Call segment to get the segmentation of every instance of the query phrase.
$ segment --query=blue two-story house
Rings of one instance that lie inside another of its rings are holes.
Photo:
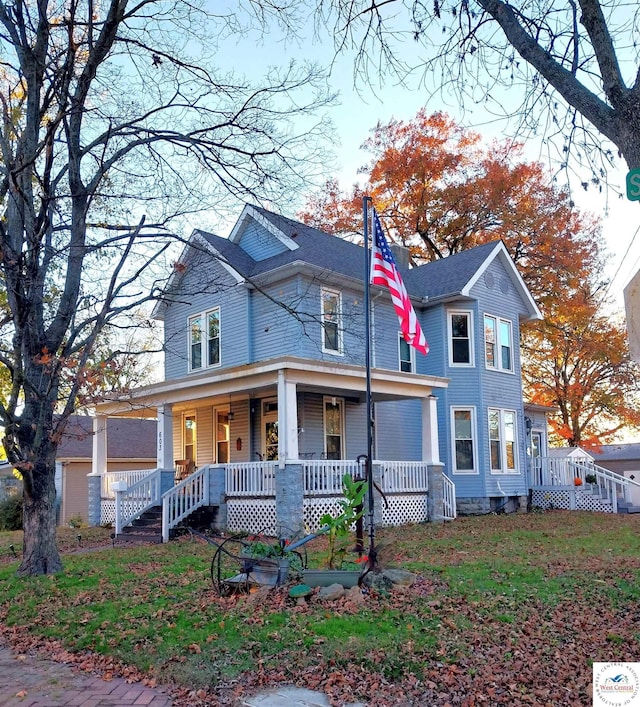
[[[362,474],[367,447],[365,352],[364,250],[361,246],[258,207],[246,206],[227,239],[201,231],[194,232],[153,315],[164,323],[165,381],[97,405],[91,492],[92,522],[104,522],[118,510],[117,530],[149,505],[164,505],[164,535],[199,505],[215,506],[219,525],[256,532],[262,529],[316,527],[322,514],[334,508],[343,473]],[[519,323],[541,315],[502,242],[493,242],[423,266],[408,269],[402,249],[395,250],[400,271],[431,349],[427,356],[417,353],[403,340],[389,294],[383,287],[370,288],[371,385],[376,522],[392,524],[455,517],[456,512],[481,512],[504,508],[512,511],[526,503],[526,441],[520,369]],[[144,478],[106,475],[104,459],[106,446],[104,416],[150,416],[158,419],[158,466]]]

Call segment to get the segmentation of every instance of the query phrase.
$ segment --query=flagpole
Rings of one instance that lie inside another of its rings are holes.
[[[365,357],[366,379],[366,405],[367,439],[366,476],[368,495],[369,549],[368,553],[370,569],[375,569],[375,540],[374,517],[373,475],[372,464],[373,439],[372,428],[373,424],[372,415],[371,386],[370,302],[370,260],[369,235],[369,206],[371,202],[371,198],[364,195],[363,200],[364,243],[365,257],[364,292],[365,318]]]

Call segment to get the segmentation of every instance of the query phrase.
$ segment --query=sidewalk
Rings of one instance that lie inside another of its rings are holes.
[[[24,654],[14,654],[11,649],[0,645],[0,705],[8,707],[124,707],[144,705],[146,707],[177,707],[168,695],[160,689],[152,689],[139,684],[130,684],[119,678],[106,681],[96,676],[72,671],[71,666]]]
[[[130,684],[118,677],[108,681],[96,676],[75,671],[68,665],[25,654],[16,654],[10,648],[0,645],[0,706],[5,707],[129,707],[134,706],[157,707],[182,707],[161,688],[150,688],[137,683]],[[251,697],[244,697],[237,707],[330,707],[326,695],[301,688],[284,686],[264,691]],[[360,703],[346,707],[367,707]]]

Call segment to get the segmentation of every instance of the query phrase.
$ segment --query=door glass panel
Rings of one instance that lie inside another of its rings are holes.
[[[275,421],[269,421],[265,422],[265,450],[266,454],[265,458],[268,460],[278,460],[278,423],[276,419]]]
[[[343,459],[342,430],[342,401],[337,399],[325,400],[325,455],[327,459]]]
[[[229,415],[225,412],[217,412],[216,439],[217,463],[229,463]]]
[[[187,415],[184,419],[184,458],[189,460],[191,469],[196,465],[196,415]]]

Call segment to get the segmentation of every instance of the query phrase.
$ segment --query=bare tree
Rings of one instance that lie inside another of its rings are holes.
[[[615,146],[630,168],[640,168],[640,67],[637,54],[640,10],[637,4],[615,0],[605,3],[594,0],[534,0],[509,3],[503,0],[416,0],[358,0],[351,2],[321,0],[318,14],[322,24],[334,21],[339,49],[357,47],[356,71],[369,79],[388,68],[402,74],[419,69],[425,72],[425,82],[438,86],[448,96],[453,93],[468,110],[479,104],[499,117],[511,117],[517,120],[516,134],[523,138],[535,134],[556,144],[559,162],[566,162],[569,153],[589,164],[592,171],[591,181],[600,187],[616,155],[602,140],[603,135]],[[406,49],[410,36],[414,41],[413,48]]]
[[[12,387],[0,407],[6,453],[24,478],[24,554],[18,573],[31,575],[58,571],[62,566],[55,542],[54,481],[56,446],[96,359],[93,350],[100,334],[159,293],[162,280],[147,288],[168,251],[172,229],[196,210],[224,207],[225,196],[279,199],[320,163],[323,126],[309,117],[305,134],[295,134],[289,120],[296,116],[311,116],[330,99],[323,87],[323,78],[315,67],[293,65],[269,72],[258,86],[215,72],[216,37],[239,28],[240,15],[211,17],[187,1],[162,4],[156,0],[72,0],[63,4],[36,0],[0,0],[0,99],[2,106],[0,185],[0,270],[6,294],[6,315],[0,322],[0,365],[8,371]]]

